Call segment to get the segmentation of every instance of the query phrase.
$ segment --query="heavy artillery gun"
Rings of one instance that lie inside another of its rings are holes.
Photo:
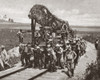
[[[57,33],[58,30],[60,30],[64,29],[66,31],[68,39],[69,37],[73,37],[74,34],[73,31],[69,26],[69,25],[68,21],[65,21],[58,18],[49,11],[45,6],[36,4],[36,5],[33,6],[30,11],[28,16],[31,20],[31,24],[32,36],[32,45],[36,44],[34,42],[35,40],[34,35],[36,23],[40,24],[44,29],[46,26],[47,26],[51,28],[53,30],[51,31]]]

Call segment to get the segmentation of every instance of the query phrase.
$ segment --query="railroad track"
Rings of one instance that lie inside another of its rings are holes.
[[[38,70],[40,69],[28,68],[27,67],[23,68],[25,67],[21,67],[16,69],[9,71],[11,70],[5,71],[0,72],[0,80],[33,80],[39,77],[49,71],[46,69]]]
[[[15,67],[4,71],[2,71],[0,73],[0,80],[4,78],[14,74],[21,71],[25,70],[27,67],[18,67],[20,68]]]
[[[61,72],[63,70],[57,70],[57,72],[51,72],[53,73],[50,72],[46,69],[40,69],[42,70],[31,68],[24,68],[26,69],[23,68],[21,69],[19,69],[8,73],[6,74],[5,72],[5,75],[0,75],[0,80],[66,80],[68,78],[67,75]]]

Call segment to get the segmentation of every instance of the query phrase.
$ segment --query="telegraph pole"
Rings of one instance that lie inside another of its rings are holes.
[[[33,48],[35,45],[35,29],[36,23],[35,19],[31,19],[31,26],[32,38],[32,44],[31,42]]]

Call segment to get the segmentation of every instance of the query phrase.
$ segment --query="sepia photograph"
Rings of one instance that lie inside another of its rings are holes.
[[[100,80],[100,0],[0,0],[0,80]]]

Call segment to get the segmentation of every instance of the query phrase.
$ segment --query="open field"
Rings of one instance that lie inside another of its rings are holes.
[[[5,45],[7,50],[8,50],[16,46],[18,46],[19,42],[18,40],[17,33],[19,29],[1,29],[0,32],[0,46],[3,45]],[[28,33],[24,33],[24,42],[26,43],[31,41],[31,35]],[[24,31],[26,31],[25,29]]]
[[[9,23],[5,22],[7,23],[3,22],[5,23],[0,23],[0,29],[31,29],[31,24],[25,23]],[[96,32],[94,31],[100,32],[100,26],[76,26],[70,25],[71,28],[78,31],[84,31],[89,32],[87,31],[92,32]],[[37,28],[41,25],[37,24],[36,23],[37,27]]]
[[[18,23],[7,23],[3,22],[5,23],[0,23],[0,29],[30,29],[30,27],[31,29],[30,24]]]
[[[18,45],[18,38],[16,34],[17,33],[19,29],[23,29],[25,31],[32,29],[31,28],[30,24],[15,23],[0,23],[0,45],[5,45],[7,49],[8,50],[12,48],[17,45]],[[98,27],[92,26],[91,28],[87,27],[82,27],[84,26],[80,27],[82,26],[71,26],[72,28],[73,29],[77,31],[77,34],[84,36],[85,34],[85,38],[89,41],[91,42],[92,41],[88,39],[92,39],[88,37],[92,37],[89,35],[95,36],[94,39],[97,35],[100,39],[100,34],[99,36],[100,32],[100,28]],[[31,41],[31,34],[27,33],[24,33],[24,42],[26,43]],[[38,24],[37,26],[39,26]],[[87,39],[86,37],[87,35]],[[94,42],[93,40],[92,42]]]

